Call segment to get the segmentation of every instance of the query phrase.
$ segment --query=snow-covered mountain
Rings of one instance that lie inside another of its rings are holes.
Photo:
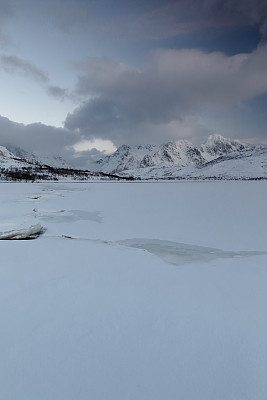
[[[14,156],[14,154],[5,147],[4,146],[0,146],[0,163],[2,158],[3,159],[13,158]]]
[[[243,143],[236,139],[227,139],[220,135],[216,134],[217,135],[210,135],[206,143],[201,145],[199,149],[202,155],[206,161],[210,161],[215,159],[229,154],[233,152],[242,152],[248,150],[255,149],[255,146],[249,144]]]
[[[233,152],[225,156],[213,160],[202,165],[194,165],[183,167],[155,167],[141,168],[133,170],[123,171],[119,174],[127,176],[133,176],[138,179],[150,180],[151,179],[170,179],[203,180],[209,179],[222,180],[236,180],[267,179],[267,149],[256,149],[240,152]]]
[[[206,161],[199,150],[188,141],[182,140],[178,142],[169,142],[160,146],[152,145],[143,145],[135,146],[123,145],[118,148],[116,152],[96,162],[92,169],[96,171],[100,171],[108,173],[117,173],[125,170],[151,167],[155,166],[164,167],[177,166],[200,165],[204,164]]]
[[[197,165],[201,165],[206,162],[199,150],[195,147],[188,141],[183,140],[173,143],[174,142],[169,142],[159,147],[159,148],[153,155],[149,156],[145,155],[140,164],[142,168],[159,165],[168,167],[169,166],[178,166]]]
[[[36,160],[35,156],[21,149],[14,149],[0,146],[0,180],[75,180],[116,179],[120,176],[124,179],[215,179],[267,179],[267,148],[242,143],[236,140],[226,139],[221,136],[217,135],[209,137],[207,142],[198,148],[185,140],[174,143],[170,142],[160,146],[151,145],[135,146],[122,146],[113,154],[97,162],[95,166],[95,172],[91,172],[69,168],[48,165],[46,158],[43,162]]]
[[[150,157],[157,150],[157,146],[151,145],[144,145],[136,146],[122,145],[112,154],[107,156],[99,160],[92,166],[92,170],[105,172],[110,170],[110,173],[114,173],[125,170],[130,169],[135,169],[140,167],[142,160],[146,157]]]
[[[95,166],[95,170],[102,171],[108,173],[118,173],[125,176],[131,176],[143,179],[171,179],[175,178],[182,179],[246,179],[267,178],[267,150],[260,146],[256,146],[240,142],[239,140],[227,139],[219,135],[213,135],[208,138],[206,143],[197,148],[187,141],[183,140],[175,143],[169,142],[158,147],[150,145],[144,146],[128,146],[124,145],[118,148],[116,152],[98,161]]]
[[[0,167],[1,169],[18,168],[24,168],[29,166],[28,162],[17,156],[5,147],[4,146],[0,146]]]
[[[29,161],[33,163],[37,162],[43,164],[56,168],[71,168],[63,158],[59,156],[50,157],[40,156],[36,156],[36,155],[25,150],[19,147],[13,146],[6,146],[6,149],[12,153],[15,157],[21,158],[27,161]]]
[[[119,179],[119,177],[99,172],[91,172],[83,170],[48,165],[48,162],[43,163],[35,159],[35,157],[29,153],[21,149],[16,149],[15,154],[5,147],[0,145],[0,180],[9,181],[24,181],[47,180],[102,180]],[[59,165],[60,163],[62,159],[59,159]],[[43,158],[46,162],[47,159]]]
[[[127,170],[132,170],[141,168],[156,167],[183,167],[191,165],[203,165],[212,160],[229,154],[233,152],[242,152],[255,149],[253,145],[242,143],[239,140],[227,139],[220,135],[211,135],[205,144],[203,144],[198,148],[188,141],[184,140],[176,142],[169,142],[160,146],[150,145],[135,146],[123,145],[118,148],[116,152],[101,159],[95,163],[92,169],[96,171],[101,171],[107,173],[116,173]]]

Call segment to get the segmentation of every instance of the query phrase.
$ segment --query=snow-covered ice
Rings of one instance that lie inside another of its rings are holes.
[[[208,262],[220,258],[249,257],[260,255],[267,255],[267,252],[247,251],[241,251],[237,252],[231,251],[223,251],[218,249],[191,245],[156,239],[144,239],[141,238],[137,239],[129,239],[118,241],[119,244],[139,249],[142,249],[156,255],[168,263],[175,265],[181,265],[189,263]]]
[[[267,297],[267,182],[206,182],[116,183],[104,183],[42,184],[0,183],[0,232],[25,231],[34,225],[44,227],[43,234],[34,240],[1,240],[0,289],[0,314],[1,320],[0,343],[0,398],[7,400],[86,400],[90,399],[157,400],[167,399],[196,400],[267,400],[267,315],[265,308]]]
[[[15,240],[30,239],[34,239],[38,237],[42,234],[43,230],[43,228],[39,222],[38,224],[29,226],[30,227],[25,228],[15,229],[10,231],[6,231],[0,232],[0,240]]]

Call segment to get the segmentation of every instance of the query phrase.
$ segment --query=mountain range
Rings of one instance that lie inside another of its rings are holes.
[[[135,146],[123,145],[118,148],[116,152],[101,159],[94,163],[93,170],[109,173],[117,173],[122,171],[153,167],[175,167],[196,166],[200,166],[220,157],[227,155],[234,152],[243,152],[249,150],[258,149],[258,147],[252,145],[241,143],[239,140],[227,139],[219,135],[213,135],[208,138],[207,142],[196,148],[193,144],[186,140],[181,140],[177,142],[169,142],[160,146],[152,145],[141,145]]]
[[[141,179],[248,179],[267,178],[267,149],[261,146],[243,143],[235,139],[227,139],[220,135],[211,135],[205,143],[197,147],[188,141],[184,140],[176,142],[169,142],[160,146],[151,145],[133,146],[123,145],[118,148],[116,152],[96,162],[93,167],[93,171],[101,171],[107,173],[114,173],[126,176],[131,176]]]
[[[105,157],[94,163],[90,172],[69,167],[65,161],[59,157],[54,158],[38,157],[19,148],[7,146],[7,147],[0,146],[0,180],[60,180],[65,179],[84,180],[107,179],[172,179],[191,179],[195,180],[216,179],[267,179],[267,148],[244,143],[234,139],[228,139],[218,135],[211,135],[205,143],[197,147],[188,141],[169,142],[159,146],[153,145],[138,145],[134,146],[122,145],[112,154]]]
[[[65,166],[67,165],[61,157],[51,158],[43,157],[39,159],[35,156],[22,149],[9,147],[0,146],[0,181],[37,181],[50,180],[54,181],[71,180],[77,180],[81,181],[88,180],[119,180],[117,179],[130,180],[126,177],[119,177],[115,175],[107,174],[100,172],[92,172],[85,170],[80,170]]]

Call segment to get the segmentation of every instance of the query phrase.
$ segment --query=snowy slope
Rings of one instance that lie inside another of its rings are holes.
[[[121,145],[116,151],[116,152],[97,161],[92,167],[93,171],[99,171],[111,173],[116,173],[128,169],[134,169],[139,168],[142,163],[142,160],[147,157],[151,157],[158,149],[158,147],[153,145],[145,145],[135,146]]]
[[[0,146],[0,168],[6,168],[4,169],[14,168],[18,168],[29,167],[29,165],[26,160],[24,160],[18,157],[13,153],[3,146]]]
[[[199,177],[215,177],[227,179],[249,179],[262,178],[267,179],[267,149],[262,149],[260,150],[249,150],[242,152],[234,152],[230,154],[220,158],[214,160],[203,166],[198,170],[196,169],[192,174],[192,176]]]
[[[14,154],[5,147],[4,146],[0,146],[0,161],[3,157],[3,159],[14,158],[15,156]]]
[[[181,168],[177,167],[156,167],[132,170],[124,171],[120,174],[127,176],[133,176],[142,179],[222,179],[267,179],[267,149],[263,149],[261,150],[250,150],[239,152],[234,152],[226,156],[218,158],[205,164],[197,166],[190,166]]]
[[[69,168],[55,166],[64,164],[60,158],[56,161],[54,166],[51,166],[46,163],[42,163],[34,158],[34,156],[20,149],[17,149],[16,153],[24,157],[28,155],[27,159],[19,157],[5,147],[0,146],[0,180],[5,181],[21,181],[60,180],[66,181],[77,180],[83,181],[84,180],[115,180],[120,178],[116,176],[110,176],[109,174],[105,174],[101,172],[97,173]],[[49,159],[43,158],[44,162]]]
[[[141,162],[140,167],[161,166],[163,167],[174,166],[201,165],[201,164],[205,163],[205,159],[202,156],[197,148],[193,146],[190,142],[185,140],[181,140],[181,141],[173,143],[169,142],[159,147],[159,150],[151,156],[145,156]]]
[[[32,163],[39,163],[47,165],[56,168],[71,168],[63,158],[59,156],[49,157],[41,156],[37,156],[19,147],[13,146],[6,146],[7,150],[11,152],[16,157],[21,158]]]

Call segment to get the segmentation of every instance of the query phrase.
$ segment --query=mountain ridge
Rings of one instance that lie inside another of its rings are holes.
[[[242,152],[252,150],[261,149],[257,146],[243,143],[236,139],[227,139],[220,135],[210,135],[205,143],[197,147],[187,140],[182,140],[175,142],[168,142],[159,146],[153,145],[142,145],[136,146],[122,145],[114,153],[103,158],[94,163],[92,170],[97,171],[101,171],[107,173],[117,173],[128,170],[133,170],[141,168],[156,167],[186,167],[192,165],[198,166],[203,165],[213,160],[234,152]]]
[[[100,172],[91,172],[87,170],[81,170],[68,167],[69,168],[61,167],[56,167],[42,163],[42,162],[34,158],[31,160],[19,157],[3,146],[0,146],[0,181],[29,181],[33,182],[36,181],[64,181],[68,180],[75,181],[114,180],[131,180],[131,178],[118,176],[114,174],[107,174]],[[22,154],[31,154],[21,149],[20,148]]]
[[[214,135],[209,137],[206,143],[197,148],[187,140],[176,142],[168,142],[160,146],[152,145],[138,145],[134,146],[124,145],[120,146],[115,153],[102,159],[95,163],[97,170],[90,171],[77,169],[69,167],[55,167],[42,162],[35,156],[22,149],[0,146],[0,180],[18,181],[23,180],[29,181],[42,180],[101,180],[105,179],[112,180],[122,179],[127,180],[139,179],[143,180],[174,179],[202,180],[211,179],[221,180],[226,179],[267,179],[267,148],[243,143],[238,140],[225,138],[219,135]],[[42,160],[48,160],[45,156]],[[60,164],[62,159],[58,159]]]

